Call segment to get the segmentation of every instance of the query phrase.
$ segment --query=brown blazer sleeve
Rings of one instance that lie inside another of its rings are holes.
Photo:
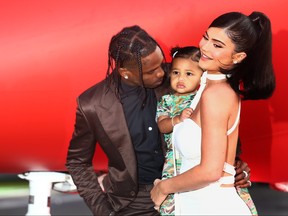
[[[92,164],[92,161],[97,140],[82,109],[78,101],[77,100],[78,105],[76,113],[76,119],[74,131],[70,143],[67,156],[66,166],[68,170],[71,175],[80,195],[84,200],[94,215],[109,215],[113,210],[109,201],[106,194],[102,190],[100,186]]]

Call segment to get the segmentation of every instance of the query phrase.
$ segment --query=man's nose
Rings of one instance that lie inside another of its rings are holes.
[[[160,78],[164,77],[165,72],[164,71],[162,68],[158,71],[160,72],[157,72],[157,77]]]

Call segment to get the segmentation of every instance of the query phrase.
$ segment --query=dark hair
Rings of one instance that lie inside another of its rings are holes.
[[[232,70],[221,69],[222,72],[231,74],[231,76],[228,80],[234,91],[240,94],[243,99],[265,99],[271,96],[275,88],[275,77],[272,62],[272,39],[271,24],[269,18],[264,14],[260,12],[253,12],[248,16],[245,15],[239,12],[231,12],[222,15],[217,18],[211,23],[209,27],[215,27],[224,29],[229,38],[231,39],[235,46],[235,52],[245,52],[247,56],[241,63],[238,63]]]
[[[123,28],[120,32],[113,36],[111,40],[109,45],[108,56],[108,67],[106,77],[108,80],[116,82],[116,93],[119,94],[120,76],[117,70],[121,67],[129,68],[137,66],[139,73],[140,83],[142,84],[142,88],[144,88],[144,84],[142,74],[142,65],[141,58],[146,57],[155,51],[157,46],[161,49],[164,58],[164,54],[158,43],[144,30],[135,24],[134,26],[127,27]],[[112,71],[114,71],[113,76],[109,76]]]
[[[177,47],[179,46],[175,47],[170,50],[170,54],[173,59],[176,58],[182,58],[189,59],[189,57],[192,61],[199,62],[200,58],[200,51],[198,47],[193,46]]]

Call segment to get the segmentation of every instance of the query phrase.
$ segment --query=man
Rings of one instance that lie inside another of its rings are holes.
[[[166,78],[163,64],[164,55],[159,45],[149,34],[138,26],[131,26],[123,29],[111,39],[109,47],[109,61],[106,79],[90,88],[80,95],[77,101],[78,105],[76,113],[76,120],[74,132],[69,147],[66,166],[79,192],[94,215],[159,215],[150,197],[150,191],[156,178],[160,178],[164,161],[164,145],[155,120],[157,101],[159,97],[169,91],[169,82],[165,82]],[[96,144],[100,144],[108,159],[108,172],[103,181],[104,192],[98,182],[92,163]],[[242,172],[245,167],[248,175],[245,179],[238,175],[241,180],[237,183],[245,187],[249,178],[249,170],[245,163],[242,163],[242,168],[238,169],[238,173]]]

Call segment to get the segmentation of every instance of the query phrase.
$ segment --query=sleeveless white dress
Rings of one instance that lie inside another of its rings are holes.
[[[196,190],[186,192],[176,193],[174,197],[175,201],[175,215],[252,215],[248,207],[245,203],[239,196],[235,188],[233,187],[221,187],[220,184],[234,184],[234,179],[235,171],[234,167],[226,162],[222,170],[233,175],[222,177],[217,181],[203,188]],[[182,160],[181,164],[180,173],[182,173],[192,168],[200,163],[201,155],[201,129],[192,119],[187,119],[184,121],[174,126],[172,137],[172,141],[176,151],[180,156]],[[193,101],[192,108],[195,108],[200,98],[202,92],[205,86],[205,81],[206,71],[202,78],[201,85],[202,89],[200,88],[198,97],[195,96]],[[227,137],[237,127],[240,116],[240,104],[237,118],[232,128],[227,133]],[[214,75],[210,76],[208,73],[207,78],[210,79],[221,79],[225,78],[225,75]]]

